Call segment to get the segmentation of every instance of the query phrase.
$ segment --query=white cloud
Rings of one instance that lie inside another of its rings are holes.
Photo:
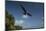
[[[25,21],[21,20],[20,19],[20,23],[23,23]]]
[[[26,15],[22,15],[23,18],[28,18],[28,16]]]
[[[19,25],[22,26],[24,22],[23,20],[16,20],[15,23],[15,25]]]

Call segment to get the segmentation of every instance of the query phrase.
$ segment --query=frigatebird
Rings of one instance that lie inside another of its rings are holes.
[[[23,14],[25,15],[32,16],[29,12],[27,12],[23,6],[24,5],[20,5],[22,9],[24,12]]]

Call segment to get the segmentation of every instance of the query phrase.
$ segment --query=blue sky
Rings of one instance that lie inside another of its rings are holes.
[[[43,27],[43,18],[42,20],[43,14],[43,9],[44,11],[43,6],[44,8],[43,3],[39,3],[27,2],[19,2],[11,1],[7,1],[6,4],[6,8],[15,18],[15,23],[19,25],[23,26],[23,28],[36,28]],[[25,18],[23,18],[23,13],[24,13],[21,7],[20,6],[21,3],[28,13],[29,12],[31,14],[33,15],[31,16],[29,16]],[[22,23],[22,24],[21,25],[21,23]]]

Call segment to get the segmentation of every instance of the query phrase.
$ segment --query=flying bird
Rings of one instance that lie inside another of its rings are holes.
[[[20,5],[22,9],[24,12],[23,14],[25,15],[32,16],[30,13],[25,10],[25,8],[21,5]]]

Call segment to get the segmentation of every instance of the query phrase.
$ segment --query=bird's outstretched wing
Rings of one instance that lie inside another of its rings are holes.
[[[32,16],[30,13],[27,13],[27,15]]]
[[[25,8],[21,5],[20,5],[22,9],[24,12],[25,14],[26,12]]]

